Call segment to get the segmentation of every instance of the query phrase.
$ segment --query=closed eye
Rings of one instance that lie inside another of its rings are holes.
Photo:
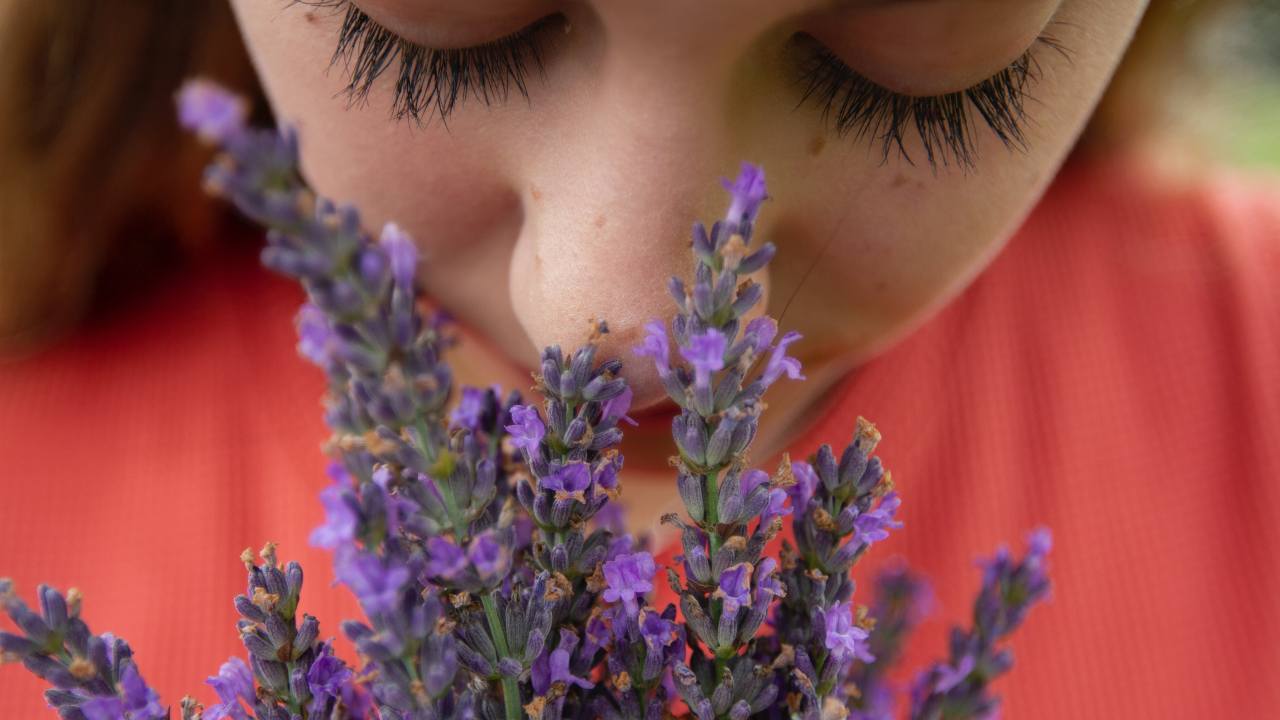
[[[923,150],[925,160],[931,167],[955,165],[966,171],[974,168],[977,158],[978,132],[983,125],[1011,150],[1024,151],[1028,148],[1025,131],[1030,88],[1041,75],[1036,49],[1042,45],[1067,57],[1068,51],[1050,35],[1044,34],[1008,67],[967,89],[931,96],[905,95],[885,88],[855,71],[814,37],[801,32],[792,39],[792,48],[798,53],[799,77],[803,95],[796,108],[807,103],[816,105],[838,135],[864,139],[878,147],[884,163],[892,153],[914,165],[906,146],[913,130]]]
[[[509,35],[471,47],[438,49],[411,42],[378,23],[349,0],[293,0],[297,4],[332,8],[344,14],[336,48],[330,60],[330,67],[341,66],[350,79],[342,92],[352,106],[365,104],[376,81],[390,72],[395,84],[391,115],[396,121],[407,118],[424,125],[434,116],[447,124],[448,118],[469,96],[487,105],[506,102],[513,91],[528,101],[528,82],[531,69],[542,75],[543,67],[538,42],[540,31],[563,18],[558,14],[546,16]]]

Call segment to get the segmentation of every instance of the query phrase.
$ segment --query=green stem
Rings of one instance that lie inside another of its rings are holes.
[[[706,522],[711,528],[709,533],[710,551],[710,559],[714,563],[715,556],[721,545],[721,539],[716,528],[718,524],[718,500],[719,494],[717,473],[714,472],[703,476],[707,490],[706,494],[705,511]]]
[[[505,633],[498,612],[496,602],[490,593],[482,594],[482,601],[489,627],[501,658],[510,656]],[[506,720],[520,720],[521,714],[519,691],[514,677],[503,674],[501,679]]]
[[[447,514],[454,532],[455,539],[460,546],[464,542],[466,528],[461,521],[461,516],[448,478],[446,478],[436,484],[440,490]]]

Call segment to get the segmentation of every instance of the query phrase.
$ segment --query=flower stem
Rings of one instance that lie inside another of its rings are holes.
[[[489,627],[501,658],[510,656],[509,650],[505,634],[494,598],[492,593],[485,593],[481,597]],[[503,674],[502,678],[503,698],[506,720],[520,720],[521,714],[519,691],[514,677]]]
[[[710,528],[709,536],[711,561],[714,563],[715,556],[721,545],[721,539],[716,528],[718,524],[718,498],[719,494],[717,473],[712,472],[704,476],[705,485],[707,489],[706,493],[705,512],[706,521]]]

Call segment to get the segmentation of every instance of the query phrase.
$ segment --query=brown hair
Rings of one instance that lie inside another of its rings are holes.
[[[184,77],[194,73],[208,74],[252,92],[254,77],[226,0],[18,0],[0,3],[0,325],[0,347],[13,352],[72,325],[89,310],[159,274],[156,269],[227,234],[223,210],[203,197],[198,179],[209,154],[179,131],[174,120],[173,93]]]
[[[157,268],[233,237],[245,238],[227,212],[204,197],[196,180],[209,155],[176,128],[171,97],[184,77],[204,73],[257,99],[259,116],[266,110],[226,0],[0,0],[0,168],[0,336],[0,349],[17,350],[81,320],[90,308],[101,309],[158,274]],[[1085,136],[1085,145],[1102,148],[1127,141],[1151,119],[1152,94],[1177,67],[1173,60],[1206,11],[1225,2],[1153,0],[1129,54]]]

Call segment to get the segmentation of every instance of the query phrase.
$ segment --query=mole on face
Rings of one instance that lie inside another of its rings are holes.
[[[819,135],[810,140],[808,147],[808,151],[811,156],[818,156],[823,150],[826,144],[826,140],[825,136]]]
[[[594,217],[593,223],[596,228],[603,228],[607,222],[605,215],[601,214]]]
[[[540,201],[542,198],[542,192],[534,185],[530,185],[530,195],[534,201]]]

